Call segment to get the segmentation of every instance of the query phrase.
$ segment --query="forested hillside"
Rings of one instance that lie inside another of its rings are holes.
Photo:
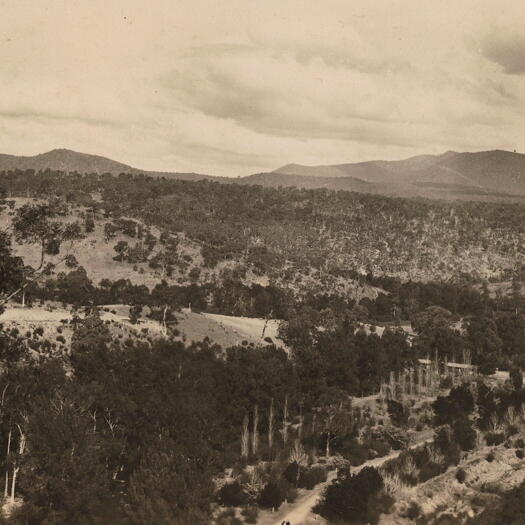
[[[512,457],[509,469],[523,460],[523,390],[525,307],[522,293],[525,210],[523,206],[396,199],[355,193],[181,181],[125,175],[19,171],[2,173],[0,182],[0,332],[0,390],[2,394],[0,457],[5,476],[4,517],[10,523],[234,524],[273,521],[273,511],[326,483],[315,511],[328,520],[368,523],[384,515],[396,521],[411,515],[440,517],[434,507],[415,507],[408,494],[427,491],[453,468],[462,484],[473,468],[465,459],[480,462],[486,446]],[[210,329],[200,342],[186,338],[180,314],[190,312],[207,320],[235,316],[255,318],[263,334],[219,347]],[[58,320],[45,324],[25,323],[15,313],[36,307]],[[475,486],[472,506],[479,514],[487,504]],[[360,505],[347,507],[349,494]],[[272,337],[264,329],[274,321]],[[352,476],[350,467],[364,467]]]
[[[525,251],[524,232],[525,206],[470,202],[450,203],[413,199],[398,199],[354,193],[288,188],[275,189],[232,184],[224,185],[207,181],[172,181],[141,176],[75,175],[48,171],[43,173],[21,172],[3,173],[0,183],[6,196],[57,197],[70,203],[90,207],[109,216],[138,218],[150,225],[173,233],[178,232],[200,245],[204,267],[211,268],[224,261],[236,261],[271,279],[283,274],[289,283],[312,276],[353,276],[367,274],[396,276],[403,280],[447,280],[467,275],[469,279],[506,279],[518,271]]]

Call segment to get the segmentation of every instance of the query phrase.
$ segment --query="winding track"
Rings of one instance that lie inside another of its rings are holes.
[[[289,521],[291,525],[321,525],[327,522],[324,519],[312,513],[311,509],[317,502],[324,489],[336,476],[336,472],[331,472],[326,481],[300,497],[292,504],[284,504],[279,511],[275,513],[267,511],[261,513],[256,525],[280,525],[284,521]],[[366,467],[379,467],[386,462],[399,456],[404,451],[400,450],[391,453],[385,456],[369,460],[357,467],[352,468],[352,474],[356,474],[362,469]],[[409,446],[408,449],[413,449],[433,440],[433,432],[430,430],[422,435],[417,442]]]

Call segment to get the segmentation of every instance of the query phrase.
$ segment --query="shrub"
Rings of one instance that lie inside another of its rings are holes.
[[[523,376],[522,372],[518,367],[514,366],[512,366],[509,371],[509,376],[514,389],[516,390],[520,390],[523,386]]]
[[[489,463],[490,462],[494,461],[495,457],[495,456],[494,452],[491,451],[488,455],[487,453],[486,459]]]
[[[408,427],[411,428],[415,428],[417,424],[418,420],[415,416],[410,416],[408,419]]]
[[[486,435],[486,441],[487,445],[492,446],[496,446],[504,442],[505,440],[505,435],[502,433],[492,432],[488,432]]]
[[[383,492],[394,500],[396,500],[404,496],[407,492],[411,485],[404,483],[398,473],[390,473],[383,471],[381,474],[384,483]]]
[[[299,465],[295,462],[291,462],[293,463],[288,464],[284,471],[283,472],[283,476],[285,480],[294,485],[296,485],[298,480],[299,469]]]
[[[389,427],[387,432],[385,432],[382,438],[390,445],[393,450],[403,450],[407,448],[409,443],[409,437],[406,431],[402,430],[393,427]]]
[[[380,440],[375,439],[371,439],[365,443],[366,449],[373,450],[377,453],[376,457],[381,457],[386,455],[390,453],[391,447],[387,442]]]
[[[482,525],[499,524],[512,524],[521,523],[525,514],[525,484],[522,483],[520,486],[516,487],[511,490],[504,493],[501,498],[497,498],[494,505],[488,506],[481,514],[476,517],[476,524]]]
[[[394,400],[387,400],[387,408],[392,424],[398,427],[406,427],[408,423],[409,412],[406,407],[402,404]]]
[[[217,493],[217,500],[221,505],[228,506],[240,506],[244,505],[248,503],[248,497],[244,491],[242,487],[238,481],[233,481],[235,482],[225,484]]]
[[[454,437],[454,433],[449,425],[440,426],[436,431],[435,444],[444,455],[448,464],[456,464],[459,462],[460,454],[460,449]]]
[[[451,389],[453,386],[453,382],[451,377],[450,376],[446,376],[440,380],[440,388],[444,390],[449,389]]]
[[[44,328],[40,326],[34,329],[34,333],[40,336],[42,336],[44,332]]]
[[[252,506],[242,509],[241,513],[244,518],[245,523],[251,524],[255,524],[257,521],[258,516],[259,512],[258,508],[255,506]]]
[[[59,342],[64,344],[65,343],[65,339],[62,335],[58,335],[60,336],[57,336],[56,340]]]
[[[424,482],[437,476],[444,472],[445,466],[431,462],[430,462],[422,466],[419,474],[418,481],[420,482]]]
[[[525,455],[525,453],[523,449],[517,449],[515,452],[516,456],[520,459],[524,459]]]
[[[476,447],[477,434],[475,430],[472,426],[468,419],[458,419],[454,424],[454,435],[458,443],[462,450],[467,451],[472,450]]]
[[[420,505],[416,502],[412,501],[404,513],[405,517],[410,518],[408,519],[414,520],[418,518],[421,514],[421,509]]]
[[[288,484],[289,485],[281,486],[281,488],[283,491],[285,496],[285,500],[290,503],[294,503],[297,499],[298,493],[297,489],[292,485]]]
[[[318,484],[326,481],[327,476],[326,472],[324,468],[317,466],[319,467],[313,467],[302,472],[300,475],[298,487],[301,488],[305,488],[311,490]]]
[[[369,508],[369,500],[377,495],[383,486],[383,481],[381,476],[375,468],[371,467],[365,467],[356,475],[334,480],[326,489],[320,501],[312,510],[331,522],[368,522]]]
[[[341,449],[341,453],[345,458],[349,460],[352,466],[358,466],[368,460],[368,449],[356,441],[357,440],[352,439],[345,443]]]
[[[456,478],[459,483],[464,483],[466,479],[466,472],[463,468],[459,468],[456,472]]]
[[[234,509],[227,509],[220,513],[217,517],[216,521],[216,525],[243,525],[243,523],[240,519],[236,517]]]
[[[266,484],[262,491],[259,497],[259,505],[264,508],[278,509],[283,502],[285,498],[285,494],[281,487],[276,483],[271,481]]]
[[[439,425],[450,424],[456,421],[466,418],[469,414],[473,412],[475,406],[473,397],[468,385],[464,384],[452,389],[450,393],[447,397],[440,396],[431,404],[435,414],[435,424]]]

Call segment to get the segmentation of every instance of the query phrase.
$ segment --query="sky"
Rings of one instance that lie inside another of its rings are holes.
[[[103,155],[142,169],[207,173],[224,176],[240,176],[274,169],[288,163],[329,164],[377,159],[399,159],[419,154],[498,149],[525,151],[525,3],[520,1],[466,0],[309,0],[0,0],[0,153],[32,155],[60,147]]]

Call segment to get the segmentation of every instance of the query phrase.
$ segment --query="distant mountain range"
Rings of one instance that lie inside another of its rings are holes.
[[[175,178],[186,180],[195,180],[214,177],[192,173],[172,173],[141,170],[102,156],[76,152],[68,149],[55,149],[48,152],[32,156],[20,156],[0,154],[0,171],[25,170],[43,171],[47,169],[69,172],[86,173],[95,173],[99,174],[108,173],[115,175],[122,173],[138,174],[142,173],[149,176]]]
[[[332,165],[308,166],[297,164],[288,164],[272,172],[256,174],[244,177],[231,178],[192,173],[179,173],[144,171],[104,157],[76,152],[64,149],[56,149],[49,152],[33,156],[0,155],[0,171],[7,171],[16,169],[41,171],[48,169],[82,173],[109,173],[113,174],[128,173],[187,180],[209,179],[224,183],[255,184],[269,187],[290,186],[305,188],[324,188],[332,190],[343,190],[403,197],[422,197],[452,199],[519,201],[525,202],[525,155],[513,152],[498,150],[469,153],[461,153],[450,151],[440,155],[421,155],[398,161],[373,161]]]
[[[450,151],[440,155],[421,155],[398,161],[374,161],[334,165],[310,166],[291,164],[282,167],[269,174],[263,174],[251,177],[254,183],[259,177],[263,185],[280,177],[294,182],[298,177],[304,178],[307,185],[311,187],[315,186],[400,196],[422,196],[438,198],[513,199],[518,200],[525,197],[525,155],[501,150],[485,151],[486,152],[461,153]]]

